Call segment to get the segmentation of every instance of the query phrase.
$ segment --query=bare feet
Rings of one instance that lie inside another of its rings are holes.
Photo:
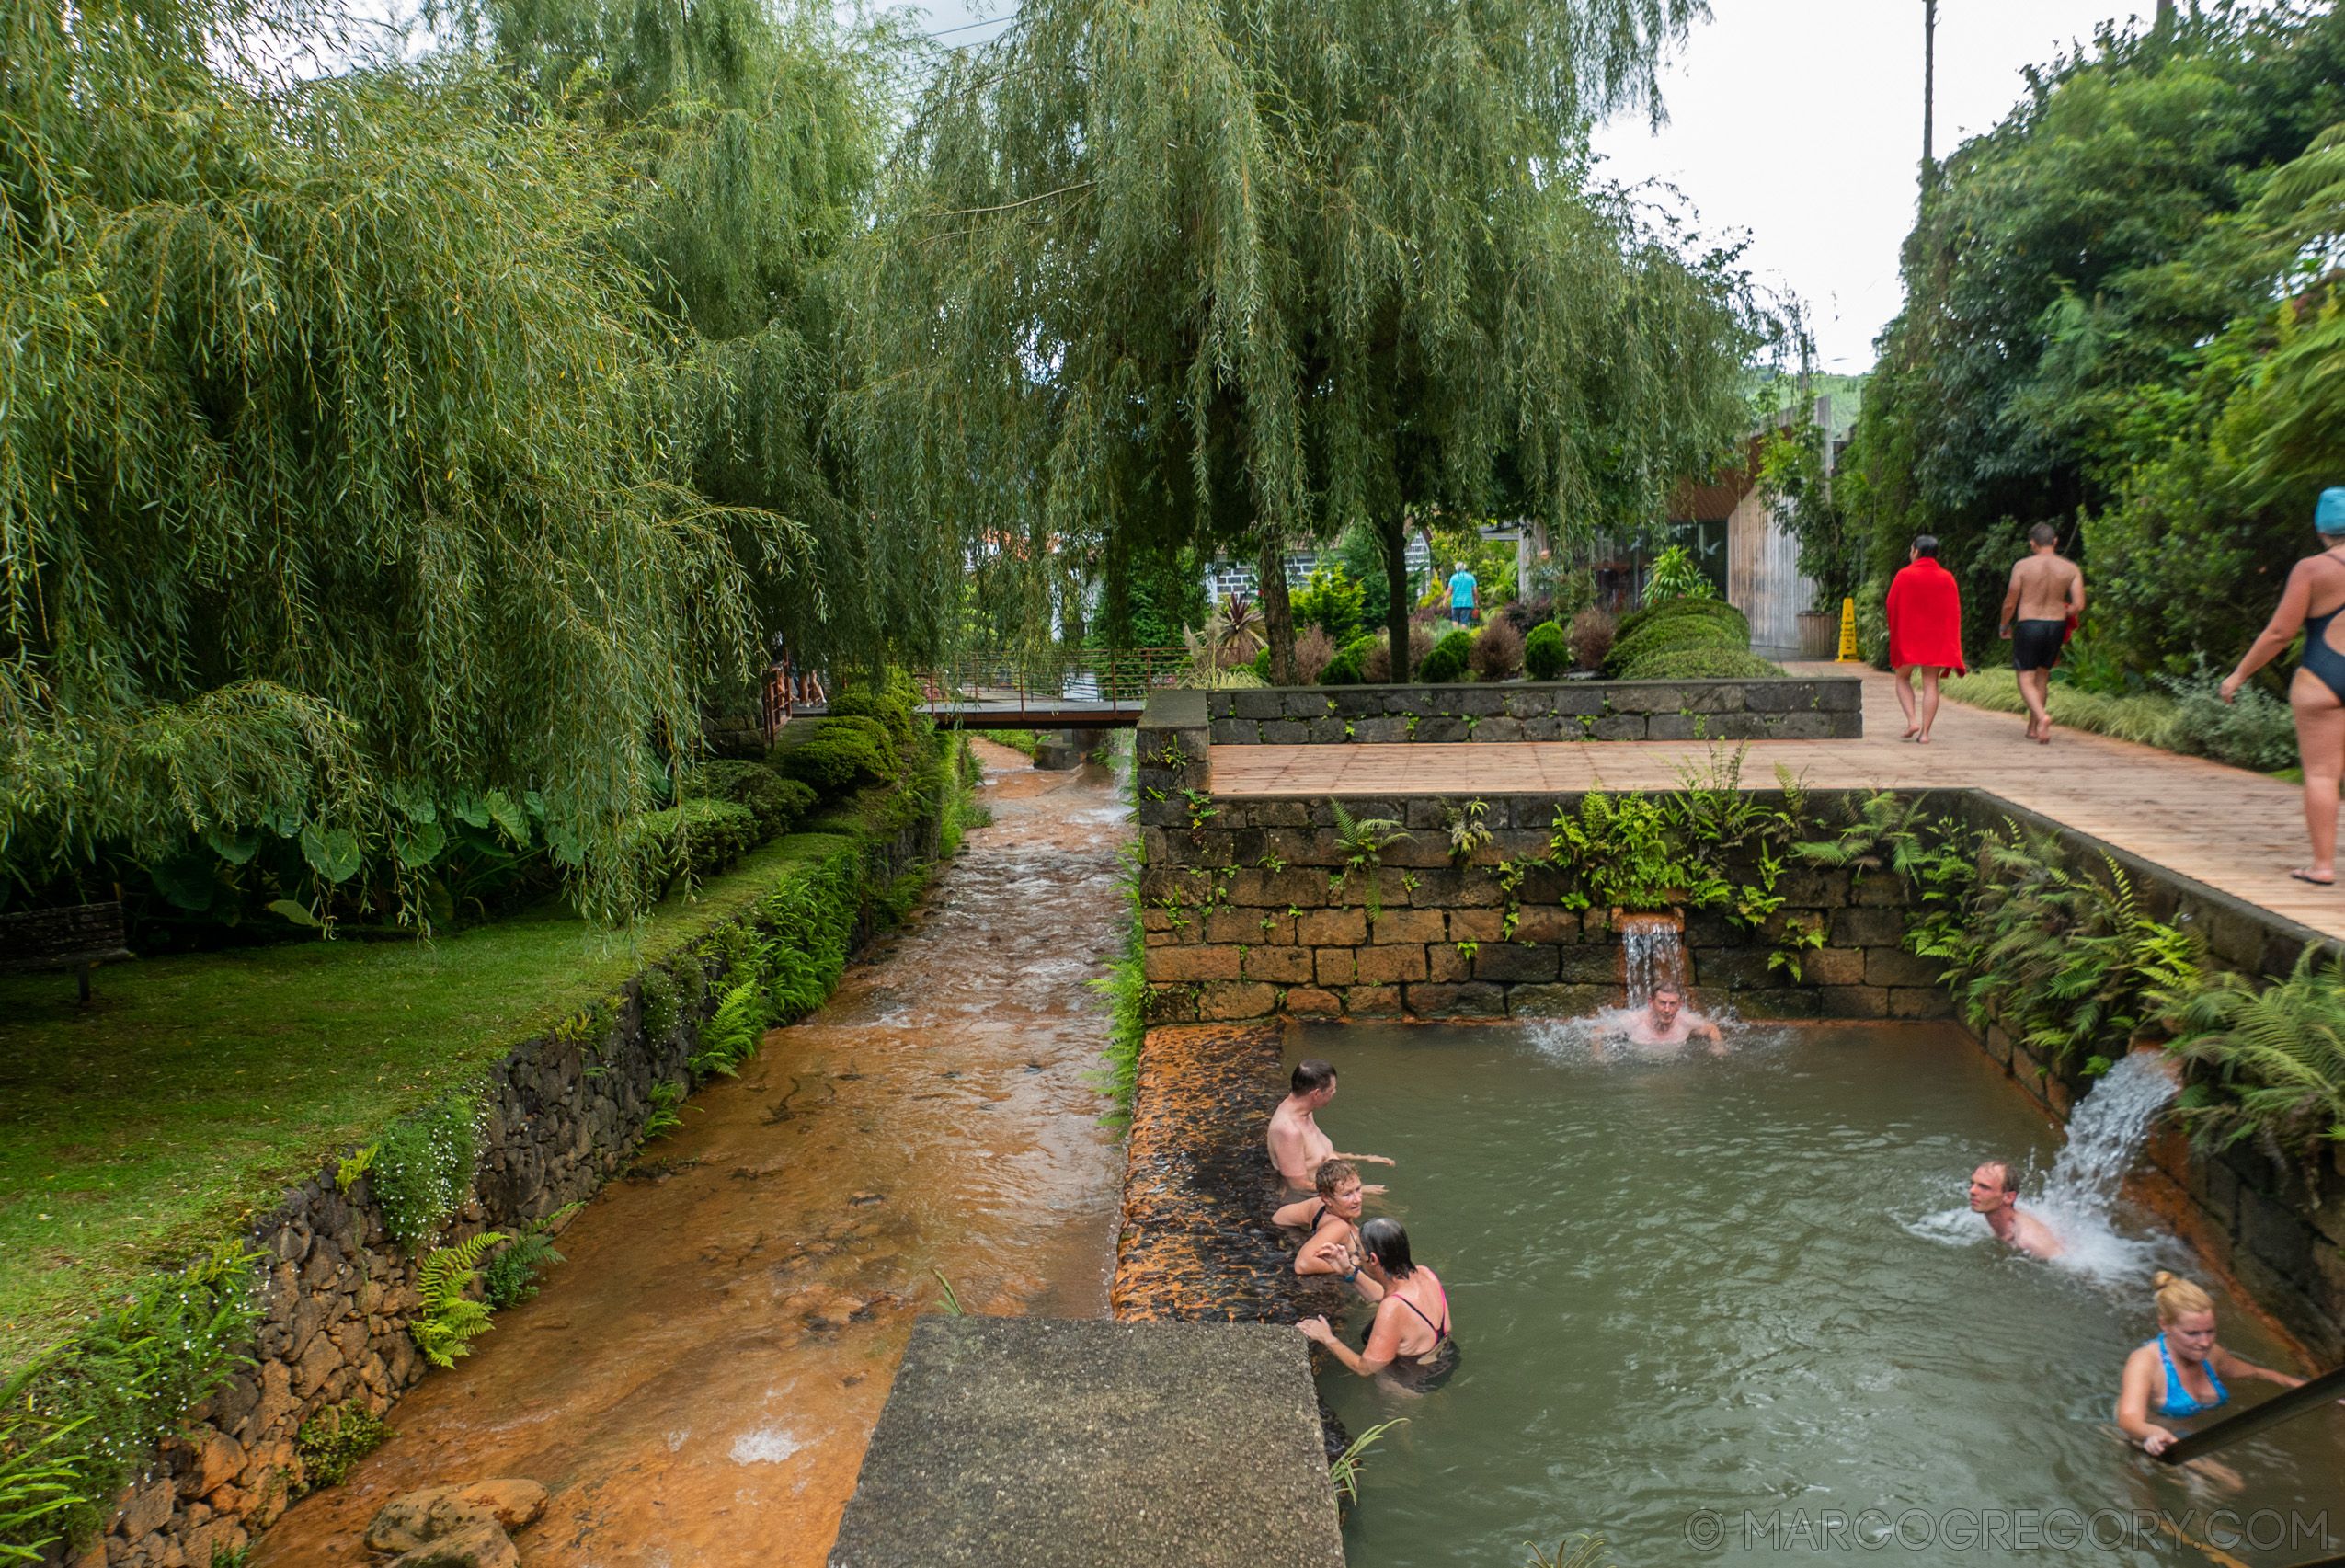
[[[1917,744],[1931,744],[1931,738],[1926,732],[1916,734],[1914,738]]]
[[[1905,741],[1913,741],[1919,733],[1918,726],[1907,727],[1900,738]]]

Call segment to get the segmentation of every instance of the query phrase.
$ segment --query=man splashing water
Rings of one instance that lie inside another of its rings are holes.
[[[1724,1055],[1725,1049],[1719,1026],[1699,1013],[1686,1010],[1684,993],[1676,984],[1665,981],[1655,986],[1642,1010],[1628,1010],[1615,1015],[1612,1028],[1624,1036],[1629,1044],[1649,1049],[1678,1048],[1698,1037],[1706,1039],[1712,1055]]]

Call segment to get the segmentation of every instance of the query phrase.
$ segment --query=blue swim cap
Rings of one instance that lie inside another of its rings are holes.
[[[2325,536],[2334,537],[2345,534],[2345,487],[2330,487],[2321,492],[2316,504],[2315,524],[2316,532]]]

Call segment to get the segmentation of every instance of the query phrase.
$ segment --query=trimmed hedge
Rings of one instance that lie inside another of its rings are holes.
[[[683,773],[678,783],[678,800],[708,799],[728,802],[748,808],[756,818],[761,839],[781,835],[813,808],[818,798],[814,788],[798,779],[788,778],[764,763],[721,760],[704,762]]]
[[[665,898],[679,879],[688,875],[697,882],[729,866],[761,841],[757,818],[747,807],[704,798],[687,800],[669,809],[644,816],[629,831],[623,846],[650,898]]]
[[[1659,652],[1686,647],[1720,647],[1747,653],[1747,638],[1738,635],[1726,624],[1709,617],[1685,616],[1645,622],[1630,635],[1618,639],[1605,659],[1604,673],[1610,678],[1623,678],[1627,669]]]
[[[1473,645],[1472,635],[1462,627],[1454,629],[1440,638],[1416,671],[1414,680],[1428,684],[1458,683],[1466,681]]]
[[[1528,678],[1535,681],[1552,681],[1572,665],[1572,655],[1561,628],[1550,620],[1535,626],[1525,641],[1524,664]]]
[[[829,800],[895,777],[898,772],[896,750],[885,726],[878,720],[862,715],[817,719],[812,736],[799,741],[785,729],[771,759],[785,775],[813,788],[823,800]]]
[[[865,691],[854,691],[835,695],[828,704],[826,715],[831,718],[865,717],[880,723],[887,732],[891,744],[907,749],[913,740],[911,706],[898,694],[885,694]]]
[[[1742,649],[1721,646],[1679,646],[1650,654],[1628,667],[1621,678],[1631,680],[1747,679],[1781,678],[1788,673],[1779,666]]]
[[[1636,635],[1640,629],[1653,623],[1686,616],[1704,617],[1726,625],[1745,648],[1749,646],[1749,627],[1745,615],[1722,600],[1681,598],[1670,600],[1632,612],[1621,618],[1614,630],[1616,646]]]

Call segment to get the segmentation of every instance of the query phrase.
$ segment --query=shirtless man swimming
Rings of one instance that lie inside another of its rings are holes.
[[[2015,564],[2000,614],[2002,637],[2013,643],[2013,660],[2019,686],[2030,715],[2026,738],[2048,745],[2051,727],[2047,711],[2049,676],[2065,645],[2069,617],[2083,614],[2085,591],[2081,569],[2057,553],[2057,534],[2049,523],[2038,523],[2030,531],[2030,555]]]
[[[1338,1078],[1333,1065],[1319,1059],[1308,1059],[1297,1065],[1290,1078],[1290,1093],[1273,1114],[1267,1131],[1268,1150],[1289,1196],[1312,1193],[1316,1171],[1330,1158],[1391,1165],[1395,1162],[1383,1156],[1341,1153],[1334,1150],[1331,1140],[1316,1125],[1315,1115],[1335,1096]]]
[[[2007,1163],[1997,1161],[1984,1163],[1973,1173],[1969,1185],[1970,1208],[1982,1216],[1997,1240],[2036,1257],[2048,1260],[2058,1255],[2065,1250],[2057,1236],[2040,1219],[2017,1207],[2017,1185]]]
[[[1685,999],[1681,989],[1666,981],[1655,987],[1645,1008],[1620,1025],[1630,1044],[1648,1047],[1678,1047],[1697,1037],[1707,1038],[1712,1055],[1723,1055],[1725,1049],[1719,1026],[1700,1014],[1685,1011]]]

